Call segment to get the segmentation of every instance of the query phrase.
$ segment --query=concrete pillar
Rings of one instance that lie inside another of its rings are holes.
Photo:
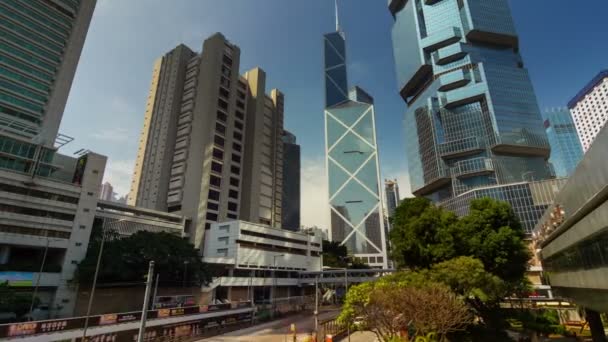
[[[604,329],[600,315],[597,311],[592,310],[586,308],[585,310],[586,318],[589,324],[590,329],[592,334],[592,342],[605,342],[607,341]]]
[[[9,260],[10,253],[11,247],[8,245],[0,245],[0,265],[8,264]]]

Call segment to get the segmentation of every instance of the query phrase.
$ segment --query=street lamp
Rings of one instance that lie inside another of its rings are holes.
[[[96,265],[92,287],[87,309],[83,331],[82,341],[86,342],[86,336],[88,325],[89,318],[92,306],[98,274],[101,262],[101,259],[105,243],[107,230],[106,227],[106,221],[104,218],[102,228],[102,239]],[[126,219],[120,219],[109,224],[110,225],[115,225],[121,222],[126,221]]]
[[[274,313],[276,309],[276,293],[275,295],[276,288],[276,281],[277,283],[276,274],[276,258],[284,256],[284,254],[278,254],[273,256],[273,267],[274,267],[272,272],[273,282],[271,297],[272,309],[272,315],[274,318]]]

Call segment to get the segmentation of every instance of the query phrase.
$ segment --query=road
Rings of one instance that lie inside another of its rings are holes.
[[[201,342],[278,342],[293,341],[289,330],[292,323],[296,325],[297,341],[303,341],[314,329],[314,316],[310,314],[293,316],[283,319],[232,332],[222,335],[199,340]],[[333,310],[335,311],[323,312],[318,316],[320,321],[333,318],[339,314],[339,310]]]

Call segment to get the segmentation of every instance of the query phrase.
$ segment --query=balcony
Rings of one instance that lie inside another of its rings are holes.
[[[433,53],[433,57],[435,64],[440,65],[444,65],[455,61],[463,58],[468,54],[463,49],[462,44],[458,43],[444,47],[440,49]]]
[[[546,138],[536,136],[533,134],[525,130],[520,130],[522,131],[501,133],[499,141],[491,147],[492,151],[497,154],[517,155],[528,156],[540,156],[545,158],[549,158],[551,150],[547,141]]]
[[[449,169],[446,167],[444,167],[439,170],[439,175],[435,176],[435,177],[428,181],[425,180],[425,184],[421,187],[413,191],[414,196],[422,196],[427,195],[431,193],[436,190],[451,184],[452,178],[451,180]]]
[[[471,82],[470,70],[458,69],[439,76],[439,80],[440,86],[438,90],[443,92],[453,90],[464,86]]]
[[[477,137],[470,137],[462,139],[443,143],[438,145],[439,153],[442,158],[455,158],[470,155],[474,155],[479,153],[484,150],[479,141]]]
[[[421,40],[421,47],[427,52],[431,52],[455,43],[462,39],[462,35],[461,30],[457,27],[448,27],[429,36]]]
[[[492,158],[481,158],[477,158],[466,160],[461,161],[456,163],[452,170],[452,175],[458,178],[464,178],[477,176],[487,174],[494,173],[494,168]]]
[[[503,46],[512,48],[517,51],[519,47],[518,37],[513,35],[503,33],[493,32],[489,32],[488,30],[478,29],[475,28],[467,33],[467,39],[473,42]]]
[[[486,85],[482,83],[471,85],[465,88],[456,89],[446,92],[444,95],[440,96],[440,104],[444,107],[448,109],[471,103],[477,102],[483,99],[487,90]]]

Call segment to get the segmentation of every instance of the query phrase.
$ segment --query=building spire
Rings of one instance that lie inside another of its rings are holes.
[[[335,10],[336,28],[336,32],[338,32],[340,31],[339,20],[338,1],[338,0],[335,0]]]

